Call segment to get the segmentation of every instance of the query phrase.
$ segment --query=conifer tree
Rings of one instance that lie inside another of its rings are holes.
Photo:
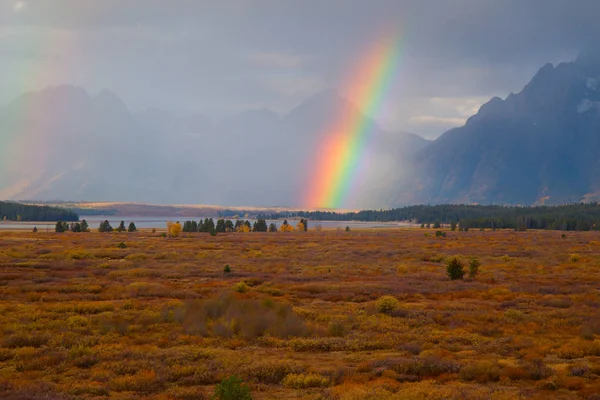
[[[57,221],[55,227],[55,232],[60,233],[62,233],[66,231],[65,227],[66,223],[61,220],[59,221]]]
[[[101,232],[112,232],[113,230],[113,229],[108,220],[104,220],[106,221],[101,222],[98,231]]]
[[[134,222],[130,222],[130,223],[128,227],[128,232],[136,232],[137,230],[137,228]]]

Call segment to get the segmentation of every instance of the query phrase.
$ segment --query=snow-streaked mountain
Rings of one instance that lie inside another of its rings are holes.
[[[450,130],[416,154],[412,176],[397,185],[410,190],[397,190],[395,197],[399,203],[455,203],[508,204],[565,203],[597,198],[600,191],[600,83],[600,51],[590,51],[581,54],[574,62],[544,65],[520,93],[509,95],[506,99],[494,98],[480,108],[479,112],[468,120],[465,126]]]

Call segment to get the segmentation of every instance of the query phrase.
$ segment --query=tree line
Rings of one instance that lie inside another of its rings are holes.
[[[68,231],[77,233],[82,232],[90,232],[90,228],[87,221],[84,219],[80,222],[72,222],[69,224],[68,222],[60,220],[56,222],[55,228],[55,232],[59,233],[68,232]],[[98,232],[114,232],[112,231],[121,232],[136,232],[137,228],[134,222],[130,222],[130,223],[126,229],[125,225],[125,221],[121,221],[119,225],[115,230],[107,219],[99,224]],[[34,232],[37,232],[37,228],[34,226]]]
[[[258,218],[253,224],[248,220],[237,219],[234,224],[233,220],[220,218],[216,222],[211,218],[206,218],[198,222],[194,221],[185,221],[182,227],[182,232],[205,232],[213,234],[217,233],[236,232],[277,232],[278,230],[285,231],[292,231],[296,229],[303,231],[307,231],[308,227],[308,221],[302,218],[295,228],[285,220],[279,229],[275,223],[268,224],[265,218]]]
[[[517,230],[538,229],[576,231],[600,230],[600,203],[578,204],[551,206],[537,206],[525,207],[521,206],[475,205],[420,205],[384,210],[365,210],[356,212],[340,213],[329,211],[307,211],[260,214],[261,218],[275,219],[280,218],[300,217],[314,220],[383,222],[404,221],[409,221],[420,224],[433,224],[435,228],[444,225],[457,225],[462,229],[482,228],[489,229],[513,229]]]
[[[0,220],[21,221],[55,221],[59,220],[64,221],[78,221],[79,217],[77,213],[71,210],[57,207],[32,205],[28,205],[17,203],[0,201]]]

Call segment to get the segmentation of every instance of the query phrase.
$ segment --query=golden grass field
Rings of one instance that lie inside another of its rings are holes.
[[[155,233],[0,233],[0,399],[112,398],[117,399],[211,399],[215,385],[233,374],[247,383],[256,399],[600,399],[600,233],[588,232],[528,231],[489,231],[449,232],[445,238],[435,238],[434,231],[419,229],[275,233],[185,234],[177,238],[164,238]],[[467,265],[472,256],[482,261],[477,277],[451,282],[446,273],[446,259],[458,255]],[[386,313],[378,312],[377,299],[388,294],[400,301],[396,308]]]

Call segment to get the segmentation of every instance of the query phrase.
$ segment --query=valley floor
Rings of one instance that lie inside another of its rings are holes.
[[[90,233],[0,232],[0,399],[112,398],[117,399],[208,399],[221,381],[234,374],[249,385],[254,399],[600,399],[600,232],[490,231],[450,232],[436,239],[435,231],[422,229],[393,229],[280,233],[186,234],[178,238],[165,238],[153,233]],[[473,257],[482,262],[476,277],[451,282],[446,273],[446,262],[455,255],[467,265]],[[378,299],[388,294],[400,302],[386,309]]]

